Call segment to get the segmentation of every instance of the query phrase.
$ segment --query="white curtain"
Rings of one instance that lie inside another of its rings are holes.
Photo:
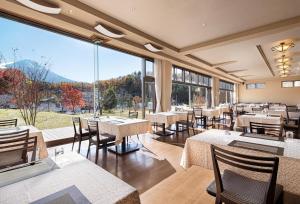
[[[155,59],[154,64],[155,88],[156,92],[157,107],[156,105],[156,112],[161,112],[170,111],[171,109],[171,101],[172,81],[172,65],[173,64],[168,61],[163,60]]]
[[[156,104],[157,102],[156,108],[156,112],[162,112],[161,100],[162,94],[162,76],[161,78],[162,72],[162,61],[157,59],[155,59],[154,62],[154,72],[155,82],[156,100]]]

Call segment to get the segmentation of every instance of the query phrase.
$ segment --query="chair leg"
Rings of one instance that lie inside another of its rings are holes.
[[[81,145],[81,138],[79,138],[79,142],[78,153],[80,153]]]
[[[99,146],[97,143],[96,147],[96,151],[95,164],[99,163],[98,162]]]
[[[87,153],[86,158],[88,158],[90,152],[90,148],[91,142],[89,141]]]
[[[217,196],[215,200],[215,204],[222,204],[220,197]]]
[[[77,136],[74,135],[72,147],[72,152],[73,150],[75,141],[75,137]]]

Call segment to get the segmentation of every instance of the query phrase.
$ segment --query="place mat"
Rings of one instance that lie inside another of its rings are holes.
[[[280,147],[264,145],[260,144],[246,142],[235,140],[234,140],[228,144],[228,146],[237,147],[247,149],[263,152],[268,153],[275,154],[281,156],[283,156],[284,149]]]
[[[89,204],[91,203],[80,191],[75,185],[71,186],[62,190],[52,194],[33,202],[30,203],[32,204],[75,204]]]
[[[264,134],[247,133],[243,133],[239,136],[247,137],[256,138],[268,140],[279,141],[284,142],[284,138],[282,137],[277,137]]]

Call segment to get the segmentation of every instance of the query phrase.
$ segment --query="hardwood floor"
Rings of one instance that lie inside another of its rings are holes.
[[[159,143],[148,136],[146,140],[143,136],[143,143],[145,144],[146,148],[142,148],[140,151],[135,152],[120,156],[116,156],[115,154],[108,151],[100,150],[97,166],[98,165],[137,189],[141,194],[163,180],[176,172],[176,168],[179,169],[179,159],[174,160],[173,156],[174,157],[180,157],[181,155],[182,148],[172,146],[168,144],[162,144],[162,146],[171,146],[166,148],[152,148],[153,143]],[[65,151],[71,151],[71,144],[67,144],[60,146],[49,148],[49,154],[54,155],[55,148],[63,147]],[[86,140],[82,144],[80,153],[84,156],[86,156],[88,144]],[[165,154],[163,149],[167,150],[171,148],[175,149],[176,155],[169,155],[170,161],[164,157],[175,150],[169,152]],[[91,147],[89,158],[91,161],[95,162],[95,147]],[[78,143],[76,143],[73,151],[77,151]],[[175,168],[173,163],[178,163]],[[136,140],[136,138],[132,138],[132,140]],[[148,148],[153,150],[146,149]]]
[[[174,136],[161,138],[157,139],[157,136],[150,134],[140,135],[141,140],[145,147],[139,151],[122,156],[117,157],[113,153],[100,150],[99,153],[98,165],[137,189],[139,191],[142,204],[170,204],[204,203],[207,204],[214,203],[214,198],[207,194],[206,188],[213,179],[213,171],[196,166],[194,166],[186,170],[180,166],[180,161],[182,153],[182,148],[178,144],[183,144],[187,138],[186,134],[182,136],[180,132],[178,137]],[[63,147],[65,151],[71,151],[71,144],[67,144],[56,147],[49,148],[49,156],[54,155],[55,148]],[[297,203],[299,200],[299,196],[289,195],[285,195],[285,199],[286,203]],[[87,141],[82,143],[81,154],[86,157],[87,147]],[[95,148],[92,147],[89,159],[94,162],[95,158]],[[77,142],[73,151],[77,150],[78,144]],[[131,139],[137,141],[136,136]]]

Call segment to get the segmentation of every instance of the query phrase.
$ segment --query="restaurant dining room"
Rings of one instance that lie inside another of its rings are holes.
[[[300,204],[300,0],[292,0],[121,0],[0,0],[0,204],[111,204],[211,204]]]

